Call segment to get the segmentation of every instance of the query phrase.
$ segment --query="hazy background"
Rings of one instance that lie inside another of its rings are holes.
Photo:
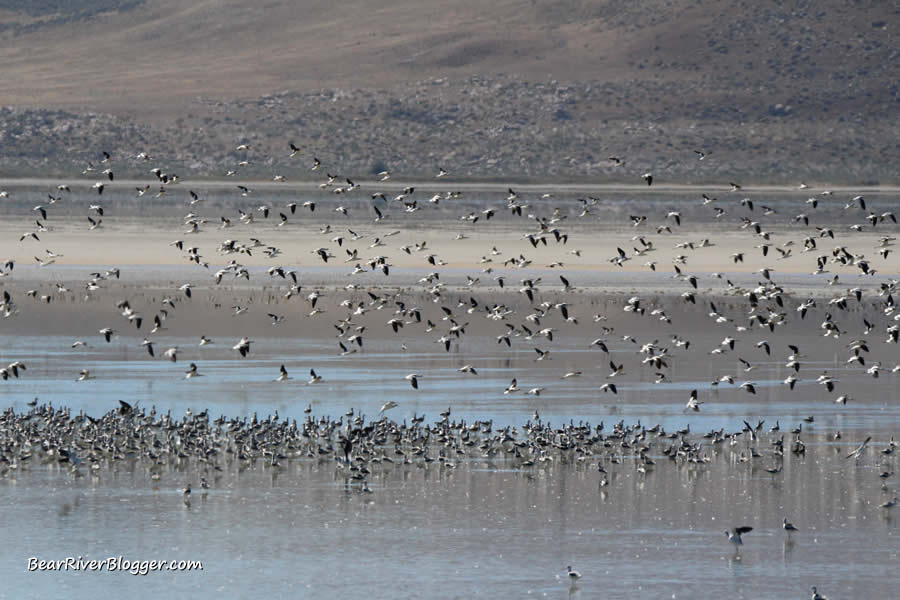
[[[713,0],[580,1],[474,0],[319,1],[167,0],[0,0],[0,56],[4,79],[0,97],[0,176],[78,173],[104,149],[116,155],[118,172],[145,175],[150,166],[132,158],[142,150],[179,175],[222,177],[225,166],[245,159],[244,176],[308,178],[313,155],[333,171],[360,177],[386,168],[406,176],[434,175],[440,165],[456,176],[508,179],[636,180],[648,169],[660,180],[695,182],[740,178],[763,181],[869,184],[897,183],[900,152],[900,52],[896,31],[900,6],[888,1],[765,2]],[[294,141],[304,151],[289,161],[287,142]],[[625,165],[616,169],[606,157],[624,157]],[[249,153],[233,150],[239,143],[252,143]],[[698,162],[695,148],[709,155]]]

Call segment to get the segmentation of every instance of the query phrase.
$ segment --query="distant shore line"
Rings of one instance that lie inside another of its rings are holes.
[[[746,183],[734,191],[729,183],[656,183],[651,186],[641,183],[612,182],[538,183],[533,181],[519,182],[515,180],[433,179],[392,179],[386,181],[371,179],[352,179],[359,189],[375,191],[400,191],[409,186],[435,191],[504,192],[511,188],[518,193],[569,193],[573,194],[616,193],[636,194],[647,193],[699,193],[772,194],[821,195],[825,190],[837,194],[900,194],[900,185],[849,185],[809,184],[807,188],[799,185]],[[299,179],[280,182],[269,179],[251,178],[201,178],[184,178],[175,183],[168,183],[168,187],[199,187],[205,189],[231,189],[240,184],[270,191],[314,191],[319,189],[323,179]],[[95,181],[105,180],[105,176],[99,173],[91,177],[0,177],[0,188],[32,188],[61,185],[90,187]],[[144,179],[119,179],[103,182],[110,189],[125,187],[162,184],[149,176]]]

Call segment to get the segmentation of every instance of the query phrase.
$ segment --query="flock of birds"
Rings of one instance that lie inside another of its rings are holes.
[[[124,297],[109,308],[113,322],[97,331],[103,344],[136,336],[148,354],[175,363],[189,355],[185,379],[203,377],[196,352],[180,345],[157,349],[157,337],[182,302],[190,302],[199,289],[213,298],[217,287],[231,281],[261,277],[281,283],[279,303],[299,302],[305,318],[332,319],[340,357],[365,351],[364,339],[432,337],[446,352],[462,347],[477,318],[479,332],[492,331],[498,345],[512,352],[531,347],[536,362],[551,361],[554,340],[591,322],[601,335],[588,345],[609,368],[607,375],[566,369],[559,379],[589,378],[595,391],[617,395],[627,374],[652,369],[655,383],[669,382],[672,364],[693,348],[687,332],[672,333],[666,342],[616,334],[607,315],[578,316],[585,293],[568,273],[546,281],[529,269],[564,269],[564,261],[540,262],[537,255],[554,247],[579,260],[583,251],[573,247],[582,230],[568,224],[587,221],[602,201],[589,195],[562,207],[551,193],[532,200],[510,188],[502,203],[457,215],[459,223],[473,231],[503,214],[520,229],[523,251],[506,255],[492,242],[463,285],[446,284],[441,271],[454,257],[442,257],[423,241],[401,244],[390,239],[404,231],[384,228],[411,213],[455,205],[463,193],[439,192],[427,197],[411,185],[396,193],[367,193],[352,180],[327,173],[315,198],[277,206],[253,202],[254,192],[247,183],[234,184],[236,200],[253,204],[216,218],[202,217],[204,198],[161,167],[154,167],[156,197],[183,196],[187,211],[177,239],[168,244],[200,273],[201,283],[186,282],[168,290],[158,305],[139,307]],[[266,417],[210,419],[207,411],[175,418],[123,402],[119,408],[96,418],[36,401],[22,414],[8,408],[0,418],[0,472],[16,469],[32,457],[68,464],[74,474],[129,460],[146,460],[153,478],[170,462],[196,458],[202,466],[202,488],[225,463],[263,461],[272,468],[296,457],[326,459],[369,494],[367,474],[388,464],[437,463],[450,470],[465,464],[466,457],[503,457],[522,469],[559,458],[596,465],[599,487],[608,486],[607,468],[627,460],[644,474],[662,457],[678,465],[701,465],[715,459],[709,448],[729,446],[739,462],[769,462],[768,473],[779,474],[784,452],[806,453],[801,423],[786,441],[778,423],[767,432],[745,421],[742,430],[703,433],[620,423],[606,433],[602,423],[552,427],[536,411],[525,425],[494,430],[490,419],[469,423],[452,419],[449,407],[433,424],[415,414],[410,423],[390,420],[384,414],[399,404],[387,401],[374,420],[351,411],[341,418],[313,418],[311,405],[302,421]],[[862,195],[843,201],[842,216],[857,220],[844,228],[816,218],[820,205],[836,203],[829,190],[809,194],[798,213],[782,221],[779,210],[744,195],[742,186],[731,182],[726,200],[701,194],[692,210],[709,211],[708,222],[734,223],[734,231],[756,241],[759,280],[755,286],[735,285],[725,274],[690,272],[690,253],[723,244],[711,238],[674,243],[671,270],[686,310],[697,310],[724,333],[720,344],[703,350],[712,359],[742,366],[716,377],[709,389],[729,386],[756,395],[755,363],[785,348],[784,366],[793,372],[783,383],[791,390],[809,381],[832,393],[841,387],[840,378],[827,372],[806,378],[801,348],[778,337],[785,325],[814,323],[823,336],[846,350],[848,375],[899,373],[900,365],[868,356],[877,343],[883,356],[896,356],[900,318],[894,299],[899,280],[881,277],[868,248],[849,248],[844,241],[874,240],[874,253],[884,262],[894,250],[896,217],[891,211],[872,211]],[[308,289],[297,270],[278,262],[285,250],[262,241],[260,232],[323,215],[347,221],[361,196],[376,234],[329,222],[317,230],[329,242],[312,250],[312,262],[352,267],[349,276],[381,274],[384,285],[358,284]],[[685,211],[666,209],[657,223],[648,215],[631,215],[621,224],[634,230],[632,251],[619,247],[605,262],[618,269],[638,260],[653,273],[664,267],[654,257],[688,220]],[[84,173],[104,176],[90,187],[98,198],[88,206],[87,228],[97,231],[110,211],[102,202],[117,185],[111,155],[105,151],[98,165],[90,164]],[[809,254],[810,270],[822,288],[801,298],[776,280],[779,271],[769,261],[797,260]],[[61,183],[32,211],[41,217],[18,238],[21,244],[52,241],[54,206],[73,190]],[[674,324],[661,302],[632,295],[618,307],[627,314],[669,326]],[[421,255],[423,276],[412,288],[390,287],[393,261]],[[82,285],[86,299],[114,288],[123,271],[112,268],[91,273]],[[198,233],[246,228],[246,239],[225,239],[213,249],[189,241]],[[518,385],[524,374],[514,374],[502,394],[542,395],[546,387]],[[27,289],[25,296],[48,305],[70,289],[58,283],[55,290]],[[13,318],[25,307],[5,288],[0,305],[2,317]],[[878,451],[885,492],[895,445],[892,439]],[[246,337],[228,342],[237,360],[249,356],[256,340]],[[405,374],[404,381],[416,391],[427,391],[428,371]],[[3,380],[24,376],[25,364],[18,359],[0,371]],[[696,389],[687,396],[684,411],[699,412],[706,401]],[[41,268],[55,264],[65,256],[49,249],[34,259]],[[753,527],[740,525],[725,532],[736,547]],[[256,255],[272,262],[263,275],[245,262]],[[267,311],[272,327],[282,327],[294,315]],[[742,268],[752,257],[746,251],[730,253],[730,260]],[[216,306],[238,317],[253,309],[248,305]],[[461,376],[478,376],[478,364],[465,364],[457,369]],[[309,370],[308,386],[325,382],[327,374]],[[869,438],[847,456],[859,460],[867,451]],[[727,284],[720,292],[703,294],[706,282]],[[14,278],[15,259],[4,264],[1,277]],[[320,159],[313,156],[308,168],[316,174],[325,170]],[[283,363],[273,381],[293,381]],[[97,375],[83,368],[76,380],[89,381]],[[853,399],[844,390],[833,401],[845,405]],[[73,352],[92,343],[80,338],[72,343]],[[898,503],[895,496],[879,505],[887,511]],[[882,235],[850,238],[862,231],[882,231]],[[136,188],[137,197],[153,190],[149,184]],[[242,161],[225,175],[232,178],[247,161]],[[783,528],[789,534],[798,530],[784,518]],[[652,187],[654,176],[645,172],[642,180]],[[215,343],[204,334],[196,346]],[[379,181],[388,182],[393,174],[383,170]],[[459,233],[455,240],[469,240],[474,233]],[[252,147],[242,143],[235,151],[248,153]],[[617,361],[611,352],[636,358]],[[582,576],[568,567],[570,581]],[[303,154],[291,143],[291,157]],[[440,167],[436,180],[450,175]],[[140,163],[154,160],[141,152]],[[841,276],[856,283],[843,286]]]

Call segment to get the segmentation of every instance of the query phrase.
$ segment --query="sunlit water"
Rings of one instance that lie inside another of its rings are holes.
[[[216,346],[196,348],[197,336],[177,335],[183,320],[155,338],[158,356],[151,359],[140,345],[143,334],[116,320],[122,332],[107,346],[91,326],[69,337],[48,326],[38,335],[12,335],[2,321],[3,361],[22,360],[29,369],[0,385],[4,405],[23,413],[34,398],[97,416],[117,407],[119,399],[180,418],[188,409],[218,415],[302,420],[309,405],[315,417],[342,418],[350,410],[374,420],[385,401],[399,404],[386,414],[399,422],[424,413],[429,423],[450,406],[452,419],[492,421],[493,431],[522,425],[537,413],[556,427],[568,423],[660,425],[669,432],[689,426],[694,438],[710,430],[740,431],[744,422],[765,421],[757,447],[763,458],[741,461],[751,453],[745,435],[737,445],[704,443],[705,464],[676,464],[661,454],[672,440],[648,438],[655,466],[642,474],[628,451],[617,464],[591,457],[581,462],[570,452],[528,468],[501,456],[486,459],[475,446],[451,468],[439,461],[373,465],[368,487],[347,481],[332,456],[288,459],[275,468],[260,460],[248,466],[223,458],[220,471],[192,461],[173,461],[155,482],[145,461],[101,462],[99,470],[79,469],[79,475],[52,461],[20,461],[0,474],[0,522],[6,543],[0,551],[0,598],[212,597],[387,598],[809,598],[812,584],[831,599],[898,597],[897,509],[879,508],[897,493],[897,475],[882,481],[878,474],[897,470],[897,454],[881,455],[900,422],[900,376],[889,371],[900,359],[894,344],[873,343],[873,359],[885,362],[878,380],[847,364],[847,343],[862,326],[862,311],[838,317],[850,332],[843,340],[822,340],[815,321],[792,322],[775,333],[747,332],[734,354],[710,356],[733,326],[712,326],[703,306],[686,306],[676,295],[666,301],[674,326],[621,314],[623,296],[583,311],[582,326],[565,329],[553,342],[513,340],[512,350],[496,343],[504,325],[475,323],[448,354],[419,328],[394,337],[383,333],[386,317],[370,323],[364,350],[340,357],[335,337],[305,334],[295,313],[287,321],[295,335],[257,335],[250,356],[241,360],[229,347],[236,341],[213,329]],[[65,557],[200,560],[203,571],[172,573],[27,572],[29,557],[55,561]],[[626,222],[629,214],[658,214],[663,200],[690,220],[703,217],[695,195],[656,197],[603,201],[581,233]],[[574,268],[566,271],[579,286],[665,289],[671,278]],[[15,275],[43,284],[83,281],[92,268],[62,265],[39,270],[21,259]],[[640,365],[637,347],[656,338],[671,351],[668,381],[654,384],[656,369]],[[193,280],[195,269],[145,266],[128,268],[122,282]],[[14,194],[21,212],[10,226],[18,236],[33,221],[32,206],[45,200],[45,189]],[[800,382],[792,392],[785,386],[787,343],[799,344],[804,355]],[[181,200],[140,207],[180,232]],[[360,284],[413,285],[422,270],[397,268],[388,282],[376,273],[359,277]],[[79,217],[57,228],[77,228],[94,196],[83,192],[53,214]],[[304,285],[334,280],[334,272],[308,262],[298,270]],[[601,335],[587,311],[614,312],[615,334]],[[837,203],[818,212],[822,224],[856,219]],[[503,193],[447,209],[447,214],[503,204]],[[722,531],[737,525],[753,526],[738,553]],[[822,291],[822,278],[796,273],[791,290]],[[202,213],[212,219],[235,212],[213,193]],[[727,383],[710,384],[726,372],[757,385],[755,396]],[[102,313],[99,302],[55,315],[51,306],[38,316],[60,323],[82,309]],[[775,474],[771,442],[785,436],[784,470]],[[790,453],[791,429],[802,424],[806,455]],[[403,217],[404,226],[433,226],[433,211]],[[799,200],[794,196],[764,200],[787,216]],[[301,212],[290,221],[312,228],[331,218]],[[833,394],[814,382],[824,369],[841,381]],[[518,232],[521,222],[500,212],[491,226]],[[471,271],[443,268],[442,279],[458,286]],[[125,192],[104,196],[112,224]],[[177,344],[183,351],[177,364],[158,358],[163,349]],[[258,195],[251,204],[297,200],[292,194]],[[692,339],[690,352],[675,348],[668,338],[673,332]],[[527,273],[556,283],[557,272],[537,265]],[[858,461],[846,455],[869,435],[873,442]],[[350,205],[355,215],[369,212],[368,191]],[[704,402],[699,413],[684,409],[693,388]],[[610,359],[625,365],[626,376],[608,379]],[[24,318],[41,311],[18,291]],[[871,204],[876,213],[891,208],[892,199],[881,195]],[[70,342],[90,331],[90,348],[73,350]],[[763,336],[773,343],[770,357],[751,345]],[[183,379],[189,361],[196,361],[203,378]],[[595,336],[608,339],[610,355],[589,346]],[[535,362],[534,346],[552,349],[550,360]],[[758,276],[734,274],[736,284],[754,286]],[[567,579],[567,564],[584,575],[575,587]],[[422,373],[418,392],[403,379],[409,373]],[[780,527],[785,517],[801,530],[789,536]],[[97,379],[76,383],[80,369],[88,369]],[[465,363],[477,366],[478,376],[457,372]],[[618,395],[598,391],[607,382],[617,383]],[[728,313],[742,317],[746,308],[740,299]],[[274,382],[283,363],[293,379]],[[749,359],[756,368],[746,374],[737,356]],[[181,489],[192,483],[191,504],[184,503]],[[324,381],[306,386],[311,367]],[[515,376],[521,392],[502,394]],[[853,396],[846,406],[833,402],[840,393]],[[847,285],[857,285],[860,276],[841,274]],[[254,287],[263,276],[261,267],[252,267]],[[581,206],[570,202],[570,225]],[[199,477],[209,478],[210,490],[200,490]],[[744,213],[729,211],[729,227]],[[539,397],[524,392],[545,387]],[[581,377],[560,379],[576,369]],[[620,340],[630,333],[639,343]]]
[[[157,485],[151,485],[142,468],[75,480],[55,470],[34,468],[3,479],[4,532],[17,543],[6,545],[2,557],[4,586],[10,597],[95,597],[101,594],[156,596],[172,589],[195,597],[283,595],[288,588],[299,597],[457,598],[472,597],[562,597],[804,598],[810,583],[834,597],[887,598],[893,595],[898,548],[895,518],[873,504],[879,497],[870,465],[849,463],[834,448],[816,448],[804,459],[786,458],[785,472],[777,477],[719,458],[711,467],[662,464],[646,475],[635,474],[632,464],[622,464],[602,492],[595,471],[566,463],[510,472],[502,464],[473,459],[467,467],[452,471],[436,466],[393,466],[372,475],[370,495],[337,479],[331,461],[300,460],[277,472],[261,465],[223,475],[208,493],[195,493],[190,507],[183,504],[177,487],[187,477],[173,469]],[[203,572],[134,576],[122,573],[63,572],[25,573],[26,557],[121,556],[132,559],[201,559]],[[756,526],[737,554],[721,530],[738,523]],[[570,563],[585,575],[577,588],[571,590],[564,571]],[[789,537],[779,528],[784,514],[803,530]]]
[[[653,384],[653,369],[636,366],[630,342],[611,342],[611,357],[630,368],[616,396],[596,391],[606,379],[608,357],[575,336],[554,343],[551,360],[535,362],[532,347],[521,343],[514,352],[499,348],[492,336],[468,335],[464,354],[448,353],[430,340],[408,340],[405,352],[395,340],[376,339],[355,355],[338,357],[333,339],[260,338],[248,359],[237,359],[227,346],[191,351],[205,377],[183,380],[185,364],[150,358],[136,343],[107,346],[101,340],[75,354],[67,337],[31,336],[2,339],[6,352],[29,365],[21,379],[4,382],[5,403],[23,412],[34,397],[98,416],[124,400],[179,417],[188,409],[209,408],[211,417],[265,415],[301,420],[308,404],[316,415],[338,417],[350,409],[374,419],[388,399],[400,404],[388,414],[399,421],[424,413],[430,422],[449,406],[454,419],[493,419],[494,428],[523,425],[535,410],[552,423],[588,422],[660,424],[670,431],[690,424],[692,432],[739,431],[743,420],[765,419],[764,433],[778,420],[783,431],[764,435],[758,446],[765,458],[743,463],[737,459],[748,446],[708,445],[709,464],[675,464],[660,454],[668,439],[654,442],[656,467],[641,475],[631,457],[607,466],[609,485],[600,489],[595,459],[577,463],[573,456],[521,469],[505,458],[485,459],[476,448],[452,470],[438,463],[377,465],[368,479],[372,494],[344,479],[331,457],[285,460],[279,469],[260,461],[246,468],[224,463],[221,473],[187,462],[165,468],[159,481],[152,481],[145,465],[128,461],[77,477],[55,464],[24,464],[0,477],[0,498],[6,507],[0,519],[7,541],[0,559],[1,595],[9,598],[128,596],[153,597],[175,590],[190,597],[247,597],[274,596],[406,598],[529,597],[574,598],[806,598],[811,584],[832,598],[894,597],[898,551],[894,514],[878,506],[896,493],[892,477],[883,491],[877,473],[894,468],[897,459],[879,454],[900,421],[896,374],[873,379],[818,348],[814,337],[800,338],[810,350],[806,374],[828,369],[855,398],[844,407],[809,379],[790,392],[780,381],[788,375],[780,360],[760,360],[751,375],[758,388],[755,397],[729,384],[709,385],[722,371],[704,352],[692,351],[677,358],[667,383]],[[27,559],[101,558],[121,555],[130,560],[172,559],[201,560],[203,572],[161,573],[27,572]],[[768,443],[808,416],[805,457],[786,452],[782,474],[766,473],[774,464]],[[753,526],[738,554],[722,532],[735,525]],[[858,462],[844,456],[867,435],[873,435],[872,447]],[[698,414],[684,411],[686,396],[697,387],[705,403]],[[694,347],[714,347],[720,339],[715,333],[695,334]],[[168,337],[158,347],[195,345],[197,340]],[[424,373],[417,392],[402,378],[411,371]],[[511,375],[518,376],[521,393],[503,395]],[[784,516],[802,530],[788,537],[780,527]],[[577,586],[569,586],[567,564],[584,574]],[[183,504],[181,490],[188,483],[195,485],[190,506]],[[309,367],[324,377],[323,384],[306,385]],[[275,383],[281,363],[287,366],[293,380]],[[478,376],[458,373],[464,363],[478,364]],[[98,379],[75,382],[81,368],[88,368]],[[206,472],[212,488],[202,493],[196,482]],[[584,375],[563,380],[561,374],[578,367]],[[524,395],[531,387],[546,387],[540,397]]]

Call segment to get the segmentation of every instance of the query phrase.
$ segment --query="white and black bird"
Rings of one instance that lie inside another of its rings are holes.
[[[749,532],[753,530],[753,527],[745,526],[740,527],[732,528],[724,532],[730,542],[736,545],[743,545],[742,535]]]
[[[812,594],[811,596],[811,600],[827,600],[829,599],[825,596],[818,593],[816,586],[811,586],[811,590]]]
[[[792,533],[793,532],[800,531],[794,525],[788,522],[787,518],[783,518],[783,524],[782,526],[784,531],[788,532],[788,534]]]
[[[191,362],[187,371],[185,371],[185,379],[190,379],[196,377],[203,376],[198,371],[197,365],[195,363]]]
[[[847,458],[858,458],[862,453],[865,449],[872,438],[870,435],[864,441],[845,457]]]
[[[250,350],[250,344],[254,342],[246,337],[242,337],[240,341],[232,347],[232,349],[238,351],[242,357],[246,357]]]
[[[692,390],[688,401],[686,405],[687,409],[699,412],[701,406],[704,402],[698,400],[698,392],[696,389]]]

